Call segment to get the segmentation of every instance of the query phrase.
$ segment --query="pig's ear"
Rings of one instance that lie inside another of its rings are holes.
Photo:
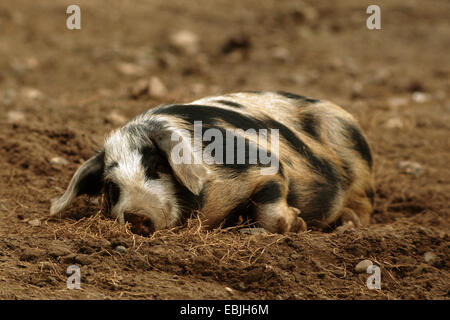
[[[153,142],[165,155],[169,164],[172,169],[175,176],[179,181],[183,185],[195,195],[199,195],[204,185],[209,178],[210,170],[205,165],[201,158],[202,147],[194,145],[193,135],[187,130],[167,127],[161,128],[151,128],[150,137]]]
[[[73,200],[75,198],[80,195],[85,194],[93,196],[101,193],[103,186],[104,156],[104,151],[102,151],[89,159],[80,166],[73,176],[65,193],[59,198],[53,199],[50,210],[50,215],[54,215],[56,214],[68,206]]]

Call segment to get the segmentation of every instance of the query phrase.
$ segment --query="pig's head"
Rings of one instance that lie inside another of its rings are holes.
[[[113,132],[106,138],[104,146],[99,152],[84,163],[74,174],[65,193],[59,198],[53,200],[50,213],[54,215],[66,208],[76,197],[85,194],[92,196],[100,195],[103,191],[105,210],[121,223],[129,221],[134,225],[142,225],[151,231],[174,226],[180,218],[179,202],[177,198],[181,188],[194,195],[199,195],[208,176],[208,169],[201,164],[185,163],[172,159],[172,148],[185,138],[190,140],[179,133],[178,129],[158,122],[136,123],[132,122]]]

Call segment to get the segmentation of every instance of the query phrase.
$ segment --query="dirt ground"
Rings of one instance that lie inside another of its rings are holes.
[[[0,299],[449,299],[450,295],[450,208],[450,96],[450,32],[448,0],[330,1],[225,0],[177,1],[156,0],[148,1],[49,1],[5,0],[0,5]],[[374,153],[376,176],[375,210],[369,227],[356,230],[349,228],[327,233],[312,231],[299,234],[243,234],[235,228],[205,232],[194,218],[186,226],[142,237],[98,214],[98,199],[81,198],[59,218],[48,218],[50,199],[62,194],[76,168],[100,146],[106,133],[140,112],[163,103],[185,102],[208,95],[247,90],[285,90],[338,103],[355,115],[364,129]],[[355,264],[368,258],[381,267],[381,290],[369,290],[366,285],[368,274],[355,272]],[[81,267],[81,290],[67,290],[66,268],[73,263]],[[368,30],[366,8],[373,3],[381,6],[381,30]],[[81,30],[68,30],[66,9],[72,3],[81,7]],[[181,45],[172,35],[189,30]],[[139,90],[148,79],[152,79],[149,92]],[[125,251],[117,252],[118,245],[125,247]]]

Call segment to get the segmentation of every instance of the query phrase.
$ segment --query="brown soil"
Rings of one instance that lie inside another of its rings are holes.
[[[449,226],[450,174],[449,170],[450,88],[450,29],[449,22],[450,2],[446,0],[412,1],[401,0],[379,1],[382,12],[382,30],[369,31],[366,27],[366,9],[373,1],[348,0],[336,1],[235,1],[221,0],[181,1],[107,1],[78,1],[82,11],[82,30],[66,30],[66,2],[0,1],[0,299],[118,299],[449,299]],[[370,226],[359,230],[347,229],[329,233],[313,232],[279,235],[245,235],[234,229],[205,232],[193,218],[187,226],[157,233],[148,238],[132,234],[129,229],[98,215],[98,200],[81,198],[61,218],[48,219],[49,200],[62,193],[75,169],[99,147],[105,134],[126,119],[156,105],[176,101],[187,101],[207,95],[237,91],[264,89],[289,91],[338,103],[358,117],[374,150],[376,169],[376,206]],[[199,35],[198,52],[192,55],[181,52],[171,45],[169,34],[186,29]],[[381,290],[369,290],[365,284],[369,275],[354,272],[355,264],[368,258],[381,267]],[[141,79],[158,76],[169,91],[158,98],[130,93]],[[66,269],[71,263],[81,266],[81,290],[67,290]],[[422,167],[419,175],[401,173],[397,163],[405,160],[419,162]],[[63,157],[68,164],[51,164],[52,157]],[[127,250],[121,254],[114,249],[122,244]]]

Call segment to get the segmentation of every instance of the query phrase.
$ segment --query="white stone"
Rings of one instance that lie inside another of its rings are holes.
[[[355,271],[358,273],[362,273],[366,272],[369,267],[373,264],[371,260],[364,260],[360,262],[355,266]]]
[[[289,50],[283,47],[276,47],[272,49],[272,57],[279,61],[286,62],[290,60],[291,58],[291,56]]]
[[[68,162],[65,158],[59,157],[54,157],[50,159],[50,163],[53,165],[63,165],[61,166],[67,165],[69,164],[69,160]]]
[[[43,93],[40,90],[33,88],[26,87],[21,89],[21,96],[27,99],[34,100],[40,99],[43,97]]]
[[[119,245],[117,246],[116,246],[114,250],[120,253],[122,253],[126,252],[126,248],[124,246],[120,245]]]
[[[167,95],[168,91],[166,87],[163,83],[158,77],[154,76],[150,78],[148,89],[148,94],[152,97],[157,98],[161,98]]]
[[[424,255],[424,258],[425,262],[429,263],[433,263],[436,259],[436,255],[434,253],[430,252],[426,252]]]
[[[398,117],[393,117],[395,118],[391,118],[385,122],[384,126],[389,129],[402,129],[404,126],[402,119]]]
[[[180,30],[170,36],[170,43],[176,48],[184,53],[193,54],[197,53],[199,48],[199,40],[198,36],[194,33],[188,30]]]
[[[136,76],[141,75],[144,73],[144,69],[140,66],[136,64],[124,62],[120,62],[122,63],[118,63],[117,66],[118,71],[124,75],[129,76]]]
[[[263,228],[242,228],[238,230],[240,233],[253,235],[258,234],[267,234],[267,231]]]
[[[422,166],[420,163],[412,161],[402,161],[398,163],[398,168],[400,172],[407,174],[411,174],[417,176],[421,175],[423,170],[422,171]]]
[[[41,221],[38,219],[34,219],[29,221],[28,220],[28,224],[30,224],[32,226],[36,227],[41,225]]]
[[[7,113],[7,121],[10,123],[17,123],[24,122],[26,119],[25,115],[23,112],[17,111],[12,110]]]
[[[421,92],[414,92],[412,95],[412,100],[417,103],[424,103],[428,101],[429,99],[429,95],[425,93]]]
[[[115,125],[121,125],[126,123],[128,119],[116,111],[112,111],[109,115],[107,115],[106,119],[110,122]]]

